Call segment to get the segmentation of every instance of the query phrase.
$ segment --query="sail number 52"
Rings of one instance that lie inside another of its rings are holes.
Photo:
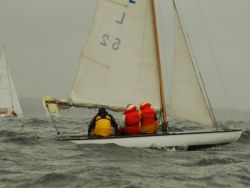
[[[103,34],[102,37],[102,42],[101,40],[100,45],[107,47],[109,44],[109,40],[110,38],[108,34]],[[121,43],[121,39],[119,38],[115,38],[112,43],[112,49],[115,50],[119,50],[120,45]]]

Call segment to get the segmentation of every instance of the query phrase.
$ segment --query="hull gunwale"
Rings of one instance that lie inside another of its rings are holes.
[[[177,132],[166,134],[168,133],[155,134],[149,135],[117,136],[113,136],[106,138],[94,138],[86,136],[79,135],[73,136],[63,136],[58,139],[65,141],[69,141],[78,144],[116,144],[121,146],[130,147],[146,147],[144,148],[151,147],[186,147],[190,150],[194,150],[199,149],[211,147],[219,145],[223,145],[232,143],[238,140],[242,133],[242,130],[238,129],[233,129],[229,130],[219,130],[211,131]]]

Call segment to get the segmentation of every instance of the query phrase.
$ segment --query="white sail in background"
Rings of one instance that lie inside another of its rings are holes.
[[[87,41],[81,53],[81,58],[77,76],[75,82],[71,96],[72,101],[77,104],[88,106],[96,106],[101,105],[123,109],[128,104],[132,103],[137,105],[143,101],[147,101],[151,102],[152,106],[159,110],[161,106],[159,79],[156,54],[152,10],[151,0],[99,0],[96,8],[96,12]]]
[[[169,108],[170,113],[174,116],[183,119],[189,120],[200,123],[205,125],[212,126],[213,122],[208,110],[202,91],[200,87],[190,54],[184,35],[184,34],[176,9],[174,9],[175,13],[176,36],[175,57],[173,71],[173,77],[171,91],[171,96]]]
[[[13,80],[8,67],[7,65],[7,61],[6,56],[4,51],[3,49],[0,60],[0,109],[5,109],[9,112],[13,109],[18,116],[22,116],[22,111],[18,97],[16,91]]]
[[[18,96],[17,95],[16,88],[15,88],[13,80],[11,75],[9,71],[9,74],[10,83],[12,98],[12,102],[14,110],[18,116],[22,116],[22,111]]]

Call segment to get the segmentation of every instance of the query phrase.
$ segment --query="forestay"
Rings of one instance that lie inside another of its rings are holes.
[[[127,104],[133,103],[138,105],[141,101],[150,101],[155,108],[159,110],[161,107],[159,77],[156,54],[151,2],[150,0],[99,0],[97,4],[96,12],[89,35],[81,54],[81,58],[77,76],[75,82],[71,96],[72,101],[76,104],[91,107],[102,105],[112,108],[116,108],[121,109],[125,108]]]
[[[176,36],[175,56],[173,69],[174,69],[172,85],[171,92],[171,96],[169,108],[171,115],[184,119],[193,121],[205,125],[212,126],[213,122],[208,110],[202,91],[199,84],[198,78],[195,71],[186,41],[184,35],[178,15],[176,9],[174,9],[175,14]]]
[[[6,56],[4,51],[3,49],[0,60],[0,102],[0,108],[3,109],[14,109],[17,115],[21,116],[22,115],[22,111],[21,108],[14,84],[12,77],[7,65],[7,61]]]

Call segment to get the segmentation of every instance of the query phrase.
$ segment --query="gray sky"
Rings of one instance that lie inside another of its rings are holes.
[[[178,0],[180,5],[183,19],[192,44],[193,50],[204,78],[206,82],[206,86],[212,99],[213,105],[217,107],[228,107],[244,110],[250,110],[250,89],[247,84],[250,77],[250,27],[249,21],[250,13],[250,1],[246,0],[187,0]]]
[[[0,44],[6,44],[6,52],[8,60],[18,93],[20,97],[41,97],[44,93],[48,93],[54,96],[63,97],[69,97],[74,78],[73,75],[75,72],[78,64],[80,51],[89,28],[89,26],[95,6],[95,0],[73,0],[75,1],[63,0],[0,0]]]
[[[74,75],[78,65],[80,52],[89,29],[91,18],[94,12],[96,0],[0,0],[0,45],[5,44],[8,61],[18,93],[20,97],[41,97],[45,92],[53,96],[66,98],[69,97],[74,79]],[[185,24],[185,29],[188,33],[197,62],[203,75],[210,98],[213,106],[223,108],[228,107],[244,110],[250,110],[250,89],[247,84],[250,79],[250,26],[249,22],[250,12],[250,0],[177,0],[178,4],[181,9],[181,16]],[[172,49],[171,34],[173,23],[167,24],[171,17],[167,11],[170,9],[169,4],[170,0],[158,0],[161,4],[162,17],[160,23],[165,25],[160,28],[165,32],[166,36],[162,39],[166,44],[167,48],[165,54],[168,60],[172,59],[167,55]]]

